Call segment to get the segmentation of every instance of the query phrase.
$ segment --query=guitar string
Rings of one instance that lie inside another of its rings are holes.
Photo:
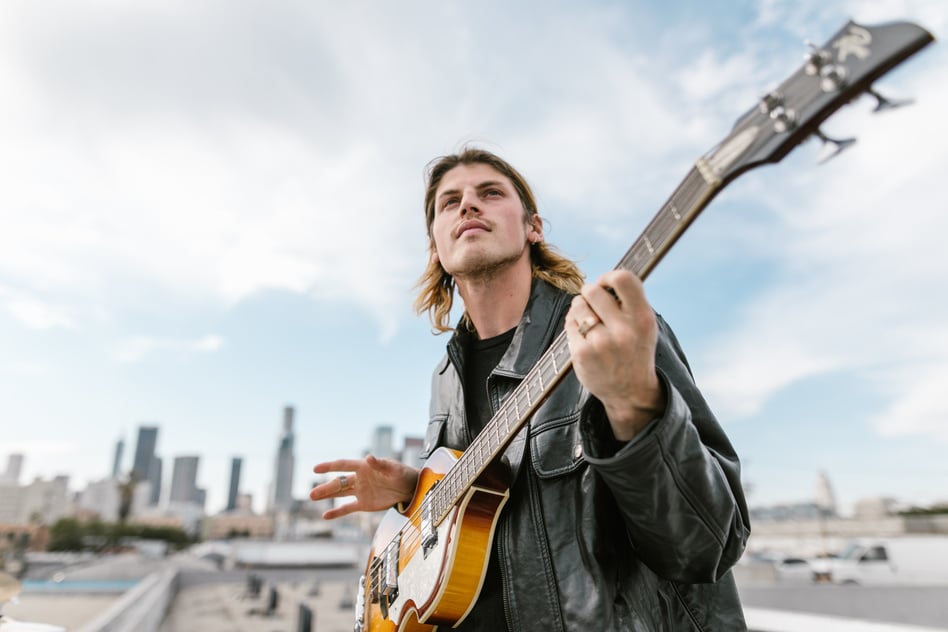
[[[708,187],[704,179],[698,179],[696,170],[692,169],[679,187],[645,229],[617,266],[638,273],[642,270],[636,266],[644,260],[647,262],[657,249],[661,250],[682,224],[699,210],[692,207],[683,217],[677,209],[677,204],[691,208]],[[457,473],[464,469],[472,454],[480,455],[485,443],[492,453],[489,443],[490,435],[482,432],[470,446],[475,448],[464,452],[431,492],[407,518],[406,522],[399,531],[401,546],[415,546],[422,533],[415,523],[420,523],[421,515],[428,510],[427,504],[443,498],[445,486],[454,498],[447,506],[453,506],[462,495],[453,489],[457,486]],[[510,428],[509,415],[512,401],[514,409],[518,409],[519,396],[527,396],[526,409],[532,405],[529,390],[535,379],[542,389],[542,372],[552,367],[555,377],[556,369],[555,354],[562,353],[566,335],[562,334],[551,344],[550,350],[541,357],[536,368],[525,377],[523,383],[514,390],[487,425],[495,427],[502,417],[509,433],[504,438],[509,439]],[[397,538],[393,538],[370,565],[373,591],[378,588],[377,572],[384,562],[385,553]],[[519,430],[522,420],[512,425]],[[687,205],[680,202],[681,197],[688,200]],[[675,212],[668,212],[672,208],[676,208]],[[478,441],[486,436],[486,440]]]

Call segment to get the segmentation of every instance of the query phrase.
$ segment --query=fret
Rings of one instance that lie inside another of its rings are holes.
[[[498,421],[503,421],[503,429],[504,435],[508,434],[510,429],[508,416],[509,414],[509,399],[504,405],[501,410],[502,416],[498,417]]]
[[[518,422],[523,419],[525,415],[525,411],[522,413],[520,409],[520,405],[522,401],[520,397],[524,395],[524,393],[519,392],[519,388],[517,393],[516,391],[515,393],[517,408],[517,414]],[[529,408],[529,401],[528,399],[524,407],[525,410]]]
[[[462,472],[463,476],[453,476],[448,487],[448,494],[451,498],[456,499],[460,497],[464,484],[463,486],[464,481],[471,479],[473,474],[470,470],[469,463],[469,458],[464,463],[464,467],[462,467]]]
[[[477,455],[480,459],[481,463],[485,462],[487,454],[485,452],[484,448],[486,447],[483,442],[477,442]]]
[[[491,443],[493,449],[498,448],[500,443],[498,439],[497,430],[496,424],[492,422],[485,427],[486,435]]]

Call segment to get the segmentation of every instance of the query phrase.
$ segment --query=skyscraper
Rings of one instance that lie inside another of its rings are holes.
[[[153,456],[149,467],[147,480],[150,484],[150,488],[149,505],[154,506],[159,504],[162,488],[162,469],[163,463],[161,457]]]
[[[237,498],[239,493],[241,466],[242,468],[242,458],[238,457],[233,457],[231,464],[231,469],[228,499],[226,509],[228,511],[234,511],[237,507]]]
[[[155,456],[158,428],[151,426],[141,426],[139,429],[132,471],[138,481],[149,480],[149,474],[152,468],[152,462]]]
[[[295,466],[293,425],[294,415],[294,408],[287,405],[284,409],[283,427],[278,442],[278,447],[275,462],[275,468],[270,509],[274,511],[287,511],[291,508],[293,500],[292,494],[293,472]]]
[[[162,461],[155,456],[158,428],[154,426],[141,426],[139,429],[132,471],[136,481],[147,481],[151,484],[149,500],[149,505],[157,505],[161,495]]]
[[[197,503],[197,474],[199,462],[199,456],[180,456],[174,458],[170,491],[168,499],[170,503]]]
[[[117,479],[121,477],[121,465],[124,449],[124,439],[120,439],[116,442],[111,477]]]
[[[24,457],[22,454],[14,453],[8,456],[6,471],[0,478],[0,480],[11,483],[18,484],[21,474]]]

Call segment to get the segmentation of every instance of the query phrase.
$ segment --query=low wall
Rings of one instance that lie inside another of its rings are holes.
[[[128,591],[99,616],[76,630],[75,632],[157,632],[164,618],[170,603],[177,591],[179,571],[175,568],[167,568],[149,575]]]

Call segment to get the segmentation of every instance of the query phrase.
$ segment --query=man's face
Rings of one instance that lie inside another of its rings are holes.
[[[446,271],[457,279],[498,273],[506,266],[520,262],[529,266],[529,240],[541,238],[541,225],[537,216],[535,228],[527,224],[524,207],[510,179],[487,164],[479,164],[456,166],[443,176],[435,195],[435,213],[431,228],[437,257]]]

